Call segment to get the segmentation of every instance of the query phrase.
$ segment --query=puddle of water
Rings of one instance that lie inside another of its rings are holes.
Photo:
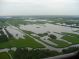
[[[37,34],[41,34],[49,32],[48,35],[51,34],[55,35],[59,41],[60,40],[66,42],[70,44],[72,44],[72,43],[62,39],[61,38],[63,35],[57,33],[67,32],[70,33],[79,34],[79,33],[73,31],[78,30],[78,28],[74,28],[63,26],[57,25],[46,23],[47,24],[42,24],[40,25],[36,24],[24,25],[20,25],[20,29],[24,30],[31,31]],[[52,44],[52,43],[48,40],[46,39],[49,37],[44,37],[46,36],[40,38],[42,39],[42,40],[51,44]],[[53,45],[57,45],[55,44],[53,44]],[[44,40],[45,38],[46,40]],[[37,28],[38,27],[40,28]]]
[[[56,45],[59,45],[55,43],[50,41],[50,40],[47,39],[51,37],[45,36],[44,37],[40,37],[41,40],[52,45],[58,46]]]
[[[23,20],[26,21],[34,22],[39,21],[46,21],[48,20],[43,20],[37,19],[39,20]]]
[[[8,35],[4,29],[4,27],[2,30],[7,37],[8,37]]]
[[[24,39],[24,34],[19,31],[18,28],[17,28],[13,26],[8,26],[7,29],[9,32],[9,33],[13,35],[13,37],[15,37],[17,39],[21,38]]]
[[[65,32],[72,33],[79,34],[79,33],[74,32],[75,30],[79,30],[78,28],[74,28],[62,26],[51,24],[48,23],[40,25],[35,24],[25,25],[20,25],[20,29],[24,30],[31,31],[37,34],[41,33],[45,33],[49,31],[51,33],[57,32],[58,33]],[[42,26],[43,25],[45,26]],[[38,27],[40,28],[37,28]],[[59,35],[58,36],[59,38]]]
[[[0,49],[0,52],[7,52],[11,49],[6,48],[4,49]]]

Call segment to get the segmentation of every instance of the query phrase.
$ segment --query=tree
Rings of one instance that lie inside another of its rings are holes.
[[[49,57],[58,55],[61,54],[56,51],[45,50],[37,49],[31,49],[31,50],[24,48],[16,48],[18,49],[14,52],[13,59],[39,59]]]
[[[58,38],[54,35],[50,34],[49,37],[53,39],[54,39]]]

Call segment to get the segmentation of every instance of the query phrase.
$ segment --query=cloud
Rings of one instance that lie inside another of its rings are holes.
[[[79,7],[78,4],[79,6],[79,1],[77,0],[2,0],[1,4],[0,5],[0,15],[79,15]]]

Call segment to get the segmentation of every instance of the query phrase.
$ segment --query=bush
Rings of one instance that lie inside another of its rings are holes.
[[[64,49],[61,51],[65,54],[77,51],[79,50],[79,47],[69,47],[68,49]]]
[[[50,34],[49,37],[53,39],[57,39],[58,38],[54,35]]]
[[[35,49],[29,50],[24,48],[20,49],[22,48],[19,48],[14,52],[13,59],[38,59],[50,57],[55,56],[61,54],[59,52],[55,51],[45,50]]]

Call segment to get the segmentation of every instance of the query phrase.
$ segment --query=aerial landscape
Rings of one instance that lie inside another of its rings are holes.
[[[79,1],[77,0],[45,0],[0,0],[0,59],[77,59],[75,58],[79,59]]]
[[[48,54],[51,50],[52,55],[51,54],[48,56],[46,57],[52,56],[59,55],[73,52],[78,50],[79,48],[79,17],[75,17],[74,15],[74,17],[70,16],[71,17],[65,16],[11,16],[13,17],[7,16],[3,16],[5,17],[0,17],[0,49],[1,47],[0,52],[2,52],[5,54],[2,55],[6,54],[10,54],[11,55],[16,52],[12,52],[15,51],[18,49],[25,49],[32,50],[30,49],[43,50],[49,50],[49,52],[47,51]],[[45,56],[42,57],[45,58]],[[54,51],[55,53],[52,52]],[[6,53],[4,52],[8,52]],[[40,51],[39,53],[41,53]],[[34,58],[36,58],[35,56]]]

